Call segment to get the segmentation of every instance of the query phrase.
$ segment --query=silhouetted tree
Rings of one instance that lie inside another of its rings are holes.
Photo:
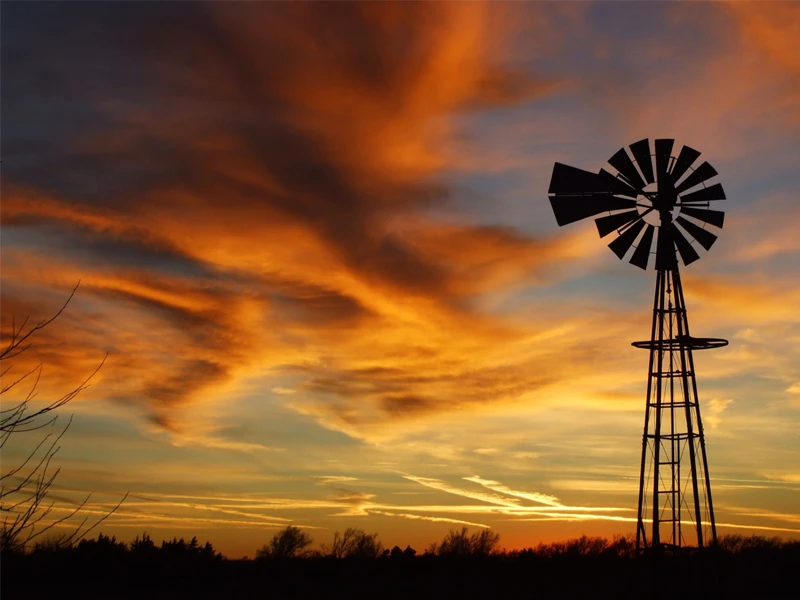
[[[393,559],[405,559],[412,558],[416,555],[416,551],[408,545],[404,551],[397,545],[392,548],[390,554],[389,552],[389,557]]]
[[[541,543],[534,549],[528,549],[525,554],[545,558],[551,558],[557,556],[616,556],[622,558],[631,558],[636,556],[635,539],[631,533],[627,535],[615,535],[612,540],[601,537],[582,536],[578,538],[545,544]]]
[[[80,514],[90,498],[90,494],[76,507],[62,517],[47,519],[55,507],[55,501],[48,501],[49,492],[60,471],[52,462],[60,448],[59,442],[71,424],[71,418],[62,429],[45,434],[21,462],[0,473],[0,512],[2,519],[0,526],[0,551],[19,552],[46,532]],[[16,392],[27,385],[27,392],[22,392],[21,399],[11,403],[5,402],[0,410],[0,451],[13,438],[21,434],[54,429],[58,418],[55,411],[67,404],[88,387],[89,383],[102,366],[106,359],[78,386],[67,393],[37,409],[32,408],[32,402],[36,397],[42,371],[42,364],[18,375],[11,375],[14,366],[10,362],[31,348],[34,337],[59,317],[72,299],[77,289],[77,284],[62,306],[53,316],[29,326],[29,318],[25,318],[18,327],[13,316],[9,329],[0,329],[0,373],[4,380],[0,388],[0,396]],[[56,543],[61,547],[70,547],[116,511],[127,494],[117,506],[87,527],[88,517],[67,533],[52,536],[45,545],[50,546]]]
[[[124,542],[118,541],[115,536],[109,536],[99,533],[97,539],[83,539],[79,541],[75,549],[77,555],[85,560],[104,561],[104,562],[118,560],[128,553],[128,547]]]
[[[352,528],[347,528],[342,535],[336,530],[330,552],[330,556],[337,558],[377,558],[382,554],[383,550],[382,544],[378,539],[378,533],[373,533],[369,534],[360,529]]]
[[[610,555],[617,556],[623,558],[633,558],[636,554],[635,537],[631,534],[623,535],[615,534],[611,542],[603,553]]]
[[[450,530],[445,536],[441,543],[438,545],[437,552],[440,556],[467,556],[471,554],[471,546],[467,527],[463,527],[460,531]]]
[[[51,532],[45,535],[37,536],[30,551],[34,554],[50,554],[68,549],[72,546],[72,541],[68,533],[60,532]]]
[[[739,554],[757,551],[761,552],[779,549],[781,549],[787,544],[781,538],[775,537],[768,538],[763,536],[744,536],[733,534],[718,537],[718,547],[727,552],[734,554]]]
[[[275,534],[269,543],[256,550],[256,559],[265,559],[269,558],[280,559],[291,558],[306,555],[305,549],[313,543],[313,539],[307,534],[297,527],[290,525],[284,529]]]
[[[158,553],[161,558],[165,560],[186,563],[200,559],[207,560],[221,560],[222,555],[214,550],[213,545],[208,541],[202,546],[195,535],[191,540],[187,541],[183,538],[178,539],[174,537],[172,541],[163,540]]]
[[[439,545],[432,548],[432,550],[441,556],[487,556],[495,552],[500,539],[500,535],[488,529],[484,529],[470,536],[467,527],[463,527],[460,531],[450,530]]]
[[[137,534],[133,541],[130,543],[130,552],[140,555],[152,555],[157,551],[157,547],[155,543],[145,531],[141,537]]]
[[[606,538],[598,537],[592,537],[584,535],[579,538],[572,539],[567,542],[566,550],[567,554],[582,556],[598,555],[604,552],[610,543]]]
[[[483,529],[471,536],[470,541],[471,554],[474,556],[487,556],[496,552],[500,538],[499,534],[489,529]]]

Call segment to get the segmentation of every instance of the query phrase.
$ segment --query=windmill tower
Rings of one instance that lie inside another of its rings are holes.
[[[629,262],[645,271],[652,262],[656,272],[651,338],[647,341],[633,342],[634,347],[649,350],[648,382],[640,474],[636,541],[638,550],[688,546],[702,547],[716,542],[716,530],[705,444],[698,396],[693,351],[727,346],[728,341],[717,338],[695,338],[690,333],[679,268],[679,257],[685,266],[699,259],[698,245],[708,251],[718,237],[708,227],[723,228],[724,212],[710,209],[710,202],[726,199],[721,184],[706,185],[718,173],[707,161],[693,168],[701,153],[685,145],[673,156],[674,139],[656,139],[652,153],[649,139],[644,139],[621,149],[607,161],[617,174],[601,169],[597,174],[555,162],[548,195],[559,226],[594,217],[601,238],[617,233],[609,247],[622,260],[630,253]]]

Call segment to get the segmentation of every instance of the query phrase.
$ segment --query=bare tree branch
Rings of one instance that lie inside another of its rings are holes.
[[[43,329],[57,319],[63,312],[74,296],[80,284],[80,279],[66,300],[59,310],[51,317],[42,321],[38,324],[31,328],[27,333],[23,331],[30,317],[26,317],[19,329],[14,329],[14,322],[12,317],[12,327],[11,340],[6,348],[0,352],[0,360],[13,358],[31,346],[24,346],[21,350],[19,347],[24,342],[33,334]]]
[[[73,422],[71,418],[58,434],[48,433],[40,440],[19,464],[0,474],[0,513],[3,517],[0,527],[0,550],[23,551],[29,542],[80,514],[91,498],[91,493],[72,510],[60,518],[52,519],[50,515],[56,506],[56,500],[48,501],[48,494],[60,471],[60,467],[53,469],[51,463],[60,449],[59,443]],[[36,398],[43,368],[40,364],[7,384],[0,384],[0,395],[7,394],[35,375],[30,388],[21,400],[8,407],[0,408],[0,450],[15,434],[28,433],[55,426],[58,415],[50,414],[67,404],[88,387],[108,357],[107,353],[94,371],[77,386],[62,396],[40,408],[33,410],[30,403]],[[33,346],[32,336],[52,323],[62,314],[78,289],[79,281],[56,314],[25,330],[30,319],[26,317],[18,329],[13,316],[9,342],[0,353],[2,377],[6,377],[13,367],[7,361],[20,355]],[[115,512],[127,497],[127,492],[117,505],[87,528],[88,515],[69,532],[60,537],[59,544],[71,547]]]

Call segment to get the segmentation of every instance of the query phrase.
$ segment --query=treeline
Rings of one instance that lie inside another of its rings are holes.
[[[490,530],[451,530],[443,539],[419,552],[409,546],[384,548],[377,534],[350,528],[312,550],[312,537],[293,525],[274,534],[250,559],[226,559],[208,542],[182,538],[155,542],[145,533],[127,544],[105,534],[66,546],[55,537],[40,541],[24,553],[3,553],[0,596],[5,600],[60,597],[105,598],[311,598],[330,596],[353,598],[482,598],[512,596],[523,598],[618,598],[731,597],[752,598],[793,597],[800,586],[800,542],[757,536],[722,535],[717,546],[700,551],[693,549],[657,554],[637,554],[632,536],[607,538],[586,536],[562,542],[542,543],[522,550],[502,550],[499,536]]]
[[[96,539],[83,539],[76,543],[72,542],[69,536],[52,535],[41,540],[37,540],[29,550],[6,550],[1,554],[7,558],[50,556],[64,556],[69,555],[79,558],[110,560],[121,559],[130,556],[145,559],[169,560],[176,559],[187,561],[197,560],[206,561],[216,561],[223,560],[222,554],[216,551],[211,543],[207,541],[201,544],[195,536],[188,541],[183,538],[162,541],[158,544],[146,533],[137,536],[128,544],[117,540],[115,536],[110,536],[99,533]]]
[[[376,533],[369,533],[361,529],[348,528],[342,533],[336,531],[330,544],[322,543],[318,549],[310,549],[315,540],[302,529],[290,525],[274,534],[270,541],[257,549],[253,560],[257,562],[292,559],[400,559],[442,557],[492,557],[500,559],[510,559],[574,557],[596,557],[637,558],[635,539],[632,535],[616,535],[611,538],[587,536],[512,550],[500,549],[500,535],[486,528],[471,534],[467,527],[449,531],[440,542],[431,543],[420,554],[412,546],[385,548]],[[162,540],[158,545],[146,532],[127,543],[102,533],[95,538],[72,542],[69,536],[51,536],[37,541],[32,547],[16,552],[6,551],[1,554],[5,557],[73,555],[89,557],[100,556],[105,560],[128,556],[161,560],[179,559],[189,561],[217,561],[228,560],[215,550],[211,542],[199,542],[196,536],[187,541],[184,537]],[[760,536],[724,535],[718,538],[717,546],[707,548],[702,552],[728,555],[750,555],[784,553],[800,555],[800,541]],[[698,553],[696,548],[665,550],[665,555]]]

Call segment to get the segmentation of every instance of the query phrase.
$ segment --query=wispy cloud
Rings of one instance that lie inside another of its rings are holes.
[[[405,513],[400,513],[376,510],[373,510],[372,513],[387,516],[397,517],[414,520],[421,520],[435,522],[451,523],[484,528],[490,528],[490,526],[485,524],[462,520],[443,517],[435,517]]]
[[[496,481],[482,479],[476,475],[471,477],[465,477],[464,479],[478,484],[488,489],[509,495],[533,501],[539,503],[552,506],[562,506],[561,502],[554,496],[538,493],[526,492],[512,489]]]
[[[464,489],[450,485],[443,481],[438,479],[419,477],[411,475],[403,475],[404,478],[430,488],[451,494],[509,508],[518,506],[518,502],[495,494],[487,494]]]
[[[338,484],[348,482],[357,481],[357,478],[349,476],[328,475],[326,476],[316,476],[315,478],[319,480],[319,484],[321,485]]]

